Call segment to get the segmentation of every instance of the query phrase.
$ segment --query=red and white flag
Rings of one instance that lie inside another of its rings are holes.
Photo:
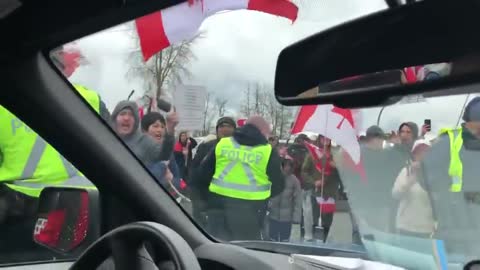
[[[324,157],[324,152],[320,148],[313,144],[307,142],[303,142],[309,152],[315,164],[316,169],[321,172],[323,170],[326,175],[330,175],[331,171],[331,168],[328,163],[325,164],[325,170],[324,170],[322,162],[322,158]],[[328,162],[329,157],[330,158],[328,154],[327,155],[327,162]]]
[[[359,114],[349,109],[344,109],[331,105],[308,105],[306,106],[302,106],[299,111],[291,132],[293,134],[304,132],[314,132],[322,135],[332,140],[341,147],[347,154],[345,158],[347,163],[351,163],[352,169],[358,172],[363,180],[365,180],[365,172],[363,168],[361,160],[360,147],[357,136],[357,131],[356,122],[354,116],[358,116]]]
[[[189,1],[136,19],[136,26],[140,41],[141,50],[145,61],[155,54],[173,44],[193,38],[204,20],[208,17],[220,11],[237,10],[244,9],[258,11],[286,18],[294,22],[298,14],[298,7],[289,0],[189,0]]]
[[[330,197],[326,200],[322,197],[316,197],[316,200],[320,208],[320,212],[323,213],[334,213],[336,210],[336,203],[334,198]]]
[[[415,66],[411,67],[407,67],[403,69],[403,75],[404,73],[406,83],[411,84],[409,83],[414,83],[418,81],[420,76],[421,71],[423,67],[421,66]]]

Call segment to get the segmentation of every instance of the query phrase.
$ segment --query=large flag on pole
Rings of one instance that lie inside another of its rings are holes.
[[[303,142],[309,152],[314,162],[316,169],[320,172],[324,170],[324,171],[326,175],[330,175],[331,171],[330,165],[326,164],[325,163],[325,168],[323,168],[322,160],[324,156],[324,151],[315,145],[307,142]],[[329,154],[327,154],[326,158],[328,159],[330,158]]]
[[[349,109],[340,108],[333,105],[307,105],[300,108],[291,131],[294,134],[304,132],[314,132],[322,135],[332,140],[337,144],[342,147],[346,154],[345,161],[360,175],[363,180],[366,180],[365,172],[361,162],[360,147],[357,136],[357,130],[355,118],[358,118],[357,113]]]
[[[288,0],[189,0],[189,1],[136,19],[136,26],[140,41],[141,50],[145,61],[155,54],[173,44],[193,38],[196,34],[203,21],[208,17],[220,11],[237,10],[244,9],[257,11],[283,17],[294,22],[298,14],[298,7],[293,3]]]

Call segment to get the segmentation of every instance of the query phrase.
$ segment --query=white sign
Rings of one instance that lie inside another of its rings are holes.
[[[180,122],[176,130],[186,130],[188,131],[199,130],[203,129],[204,111],[206,99],[206,91],[205,87],[196,85],[179,85],[175,88],[174,95],[174,105],[179,116]]]

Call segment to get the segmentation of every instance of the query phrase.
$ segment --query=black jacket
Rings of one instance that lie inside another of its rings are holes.
[[[201,168],[200,166],[202,162],[207,156],[210,152],[214,150],[219,140],[213,140],[208,142],[199,144],[194,158],[193,159],[191,164],[189,182],[188,181],[189,186],[191,199],[196,201],[197,205],[199,200],[205,201],[206,199],[208,188],[207,189],[203,186],[196,184],[203,179],[197,180],[202,174]]]
[[[218,140],[213,140],[208,142],[199,144],[194,158],[193,159],[191,164],[192,166],[192,171],[195,172],[195,170],[199,168],[200,164],[210,151],[215,148],[215,147],[218,142]],[[195,178],[191,177],[193,178],[192,180]]]
[[[191,184],[202,192],[202,190],[207,191],[214,174],[216,165],[215,147],[212,148],[206,157],[201,163],[196,172],[195,181]],[[267,174],[272,184],[271,189],[271,198],[279,194],[283,191],[285,184],[285,178],[281,170],[281,161],[277,152],[272,150],[267,166]],[[235,131],[233,137],[239,144],[247,146],[256,146],[269,143],[268,142],[265,137],[255,126],[248,124]]]
[[[190,144],[188,147],[188,153],[187,160],[185,160],[185,157],[181,151],[176,151],[179,149],[176,149],[178,144],[180,144],[181,146],[180,139],[181,138],[179,138],[174,149],[174,156],[182,178],[189,183],[189,175],[190,173],[193,154],[193,149],[198,145],[197,141],[193,138],[189,138],[190,142]]]

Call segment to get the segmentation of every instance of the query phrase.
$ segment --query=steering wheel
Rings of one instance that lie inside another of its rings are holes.
[[[111,231],[104,235],[89,247],[77,260],[70,268],[72,270],[95,269],[111,269],[120,270],[124,269],[153,270],[165,269],[186,270],[201,270],[200,265],[193,251],[184,239],[177,233],[171,229],[163,225],[152,222],[137,222],[122,226]]]

